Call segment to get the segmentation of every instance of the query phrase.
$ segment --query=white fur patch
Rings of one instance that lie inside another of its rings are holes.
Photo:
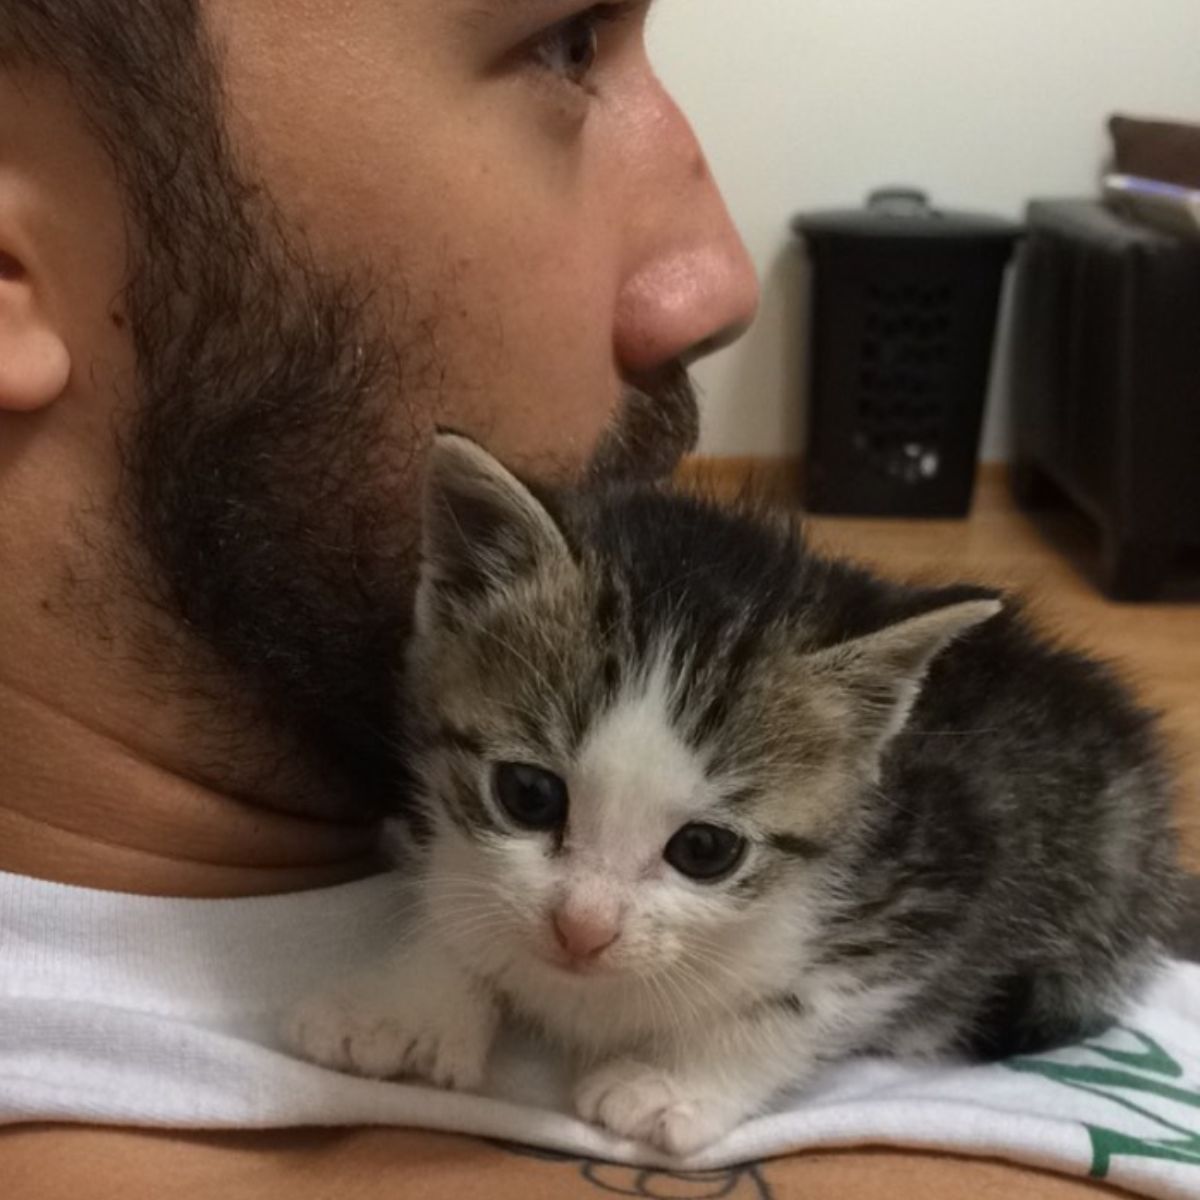
[[[643,678],[636,679],[589,731],[570,777],[572,804],[568,832],[568,846],[588,857],[619,865],[627,875],[634,863],[640,872],[660,868],[664,844],[677,829],[703,812],[714,797],[701,761],[671,722],[672,683],[665,663],[661,662]]]
[[[286,1045],[307,1059],[335,1069],[374,1078],[410,1077],[422,1079],[441,1087],[475,1091],[481,1087],[497,1023],[495,1009],[468,977],[430,953],[418,951],[398,955],[390,964],[304,1000],[288,1017],[282,1033]]]
[[[714,1089],[706,1091],[674,1076],[671,1072],[631,1060],[621,1059],[609,1063],[585,1076],[576,1087],[575,1106],[581,1118],[604,1126],[616,1135],[646,1142],[678,1157],[687,1157],[715,1143],[732,1131],[744,1114],[740,1106]]]

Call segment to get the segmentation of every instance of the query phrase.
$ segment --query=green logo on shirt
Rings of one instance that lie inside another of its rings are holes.
[[[1037,1058],[1017,1058],[1005,1064],[1015,1071],[1039,1076],[1114,1103],[1148,1121],[1164,1132],[1162,1137],[1136,1136],[1116,1129],[1087,1125],[1093,1149],[1092,1176],[1108,1178],[1113,1160],[1121,1156],[1162,1159],[1200,1166],[1200,1133],[1196,1133],[1196,1114],[1200,1107],[1200,1092],[1182,1085],[1183,1068],[1149,1036],[1127,1027],[1118,1026],[1143,1048],[1129,1051],[1117,1050],[1094,1043],[1084,1043],[1080,1048],[1102,1061],[1091,1065],[1068,1064]],[[1179,1108],[1172,1120],[1144,1106],[1151,1097]]]

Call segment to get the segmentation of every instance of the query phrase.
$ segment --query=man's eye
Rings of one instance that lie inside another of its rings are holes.
[[[583,84],[595,63],[599,47],[598,19],[592,9],[552,28],[540,41],[535,50],[540,65],[577,85]]]
[[[576,86],[583,86],[597,61],[600,49],[600,29],[603,24],[620,20],[636,5],[629,3],[617,2],[598,4],[555,25],[539,38],[532,51],[539,66]]]

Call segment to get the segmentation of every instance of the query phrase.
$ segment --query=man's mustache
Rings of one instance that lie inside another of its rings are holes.
[[[613,422],[602,438],[588,467],[589,479],[597,481],[653,481],[671,476],[685,455],[695,449],[699,438],[700,422],[696,390],[687,370],[681,363],[675,363],[627,387]]]

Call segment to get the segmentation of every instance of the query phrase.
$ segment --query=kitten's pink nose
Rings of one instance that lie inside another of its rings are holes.
[[[581,960],[594,959],[615,942],[619,935],[619,930],[615,923],[601,915],[574,913],[567,910],[559,910],[554,913],[552,920],[556,939],[561,947],[571,958]]]

